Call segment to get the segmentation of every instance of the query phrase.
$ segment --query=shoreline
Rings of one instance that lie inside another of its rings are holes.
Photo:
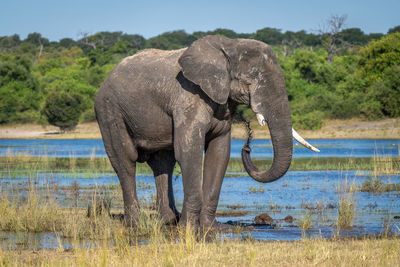
[[[307,139],[400,139],[400,117],[393,119],[386,119],[378,121],[365,121],[360,119],[340,120],[329,120],[325,121],[323,127],[318,130],[297,130],[301,136]],[[97,122],[89,122],[77,125],[74,131],[61,134],[56,126],[47,125],[43,126],[38,124],[18,124],[0,125],[0,139],[101,139],[100,131]],[[253,139],[269,139],[270,135],[267,127],[261,128],[256,121],[252,121],[251,126],[253,134]],[[247,139],[247,133],[243,124],[232,124],[232,139]]]

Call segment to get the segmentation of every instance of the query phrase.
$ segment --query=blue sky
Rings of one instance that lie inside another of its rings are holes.
[[[101,31],[120,31],[132,34],[140,34],[147,38],[155,36],[164,32],[182,29],[189,33],[196,31],[206,31],[218,28],[227,28],[242,33],[250,33],[265,27],[270,27],[292,31],[305,30],[309,32],[318,29],[319,25],[331,15],[347,15],[346,27],[357,27],[368,33],[375,32],[386,33],[388,29],[400,24],[400,0],[329,0],[279,0],[274,1],[248,0],[198,0],[194,1],[186,0],[141,0],[115,0],[111,1],[95,0],[0,0],[0,36],[9,35],[16,33],[25,38],[28,33],[37,32],[50,39],[55,41],[65,37],[76,39],[80,37],[80,33],[84,32],[92,34]]]

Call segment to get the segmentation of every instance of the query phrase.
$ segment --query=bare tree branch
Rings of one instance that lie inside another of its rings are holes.
[[[346,18],[347,20],[347,15],[333,15],[328,18],[325,22],[320,25],[318,32],[323,38],[327,38],[328,43],[327,44],[328,60],[328,64],[332,63],[333,58],[340,49],[344,47],[345,43],[340,33],[344,29]]]

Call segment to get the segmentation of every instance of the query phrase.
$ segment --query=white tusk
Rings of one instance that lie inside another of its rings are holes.
[[[257,119],[259,124],[261,125],[259,126],[264,126],[265,124],[265,119],[263,115],[259,113],[257,113],[256,116]]]
[[[316,148],[303,139],[292,127],[292,132],[293,138],[307,148],[315,152],[320,152],[320,150]]]

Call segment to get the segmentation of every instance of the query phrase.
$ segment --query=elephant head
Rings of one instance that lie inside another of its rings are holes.
[[[207,36],[194,42],[182,55],[179,60],[183,74],[187,79],[196,84],[215,102],[219,104],[225,104],[229,98],[235,102],[249,105],[256,114],[258,121],[262,125],[266,122],[270,131],[274,154],[273,163],[267,171],[261,171],[252,162],[250,156],[250,149],[247,142],[242,150],[242,158],[244,166],[251,177],[260,182],[272,182],[285,174],[290,166],[293,152],[293,133],[290,110],[282,71],[272,49],[266,43],[247,39],[230,39],[219,36]]]

